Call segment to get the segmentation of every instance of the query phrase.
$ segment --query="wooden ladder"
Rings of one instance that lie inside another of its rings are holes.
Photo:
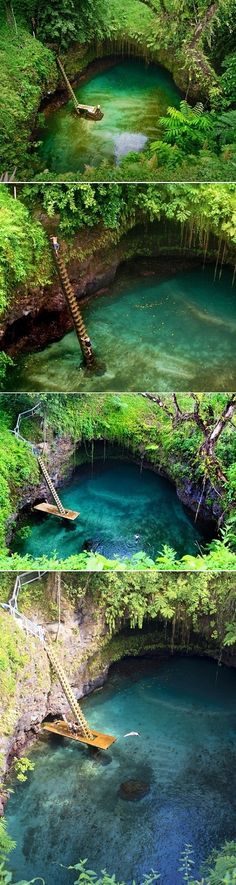
[[[65,509],[62,504],[58,496],[46,467],[40,455],[38,455],[38,462],[48,487],[50,491],[58,509],[62,515],[65,513]]]
[[[70,96],[71,96],[76,112],[80,116],[84,114],[92,119],[97,120],[101,120],[103,117],[103,113],[99,105],[95,106],[85,105],[79,103],[76,97],[75,93],[67,76],[65,70],[59,57],[57,57],[57,63],[65,83]]]
[[[52,244],[54,259],[60,281],[73,321],[77,336],[85,362],[89,367],[93,367],[95,360],[91,343],[79,308],[78,303],[71,285],[69,279],[65,265],[60,253],[59,247],[55,248],[52,237],[51,241]]]
[[[75,697],[64,671],[57,658],[50,642],[47,640],[45,647],[48,656],[54,670],[58,677],[72,711],[83,735],[89,740],[93,740],[93,734],[83,714],[80,706]]]

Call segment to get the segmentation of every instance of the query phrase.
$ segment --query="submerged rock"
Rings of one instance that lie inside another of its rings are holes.
[[[132,801],[136,801],[141,799],[149,792],[150,788],[150,783],[133,779],[128,779],[130,780],[125,781],[120,784],[119,793],[120,797],[126,800]]]

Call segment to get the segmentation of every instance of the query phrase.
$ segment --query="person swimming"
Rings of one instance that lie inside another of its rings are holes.
[[[123,735],[124,737],[135,736],[140,736],[140,733],[135,731],[132,731]]]

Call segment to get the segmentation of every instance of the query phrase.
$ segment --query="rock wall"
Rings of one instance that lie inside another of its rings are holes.
[[[122,233],[104,230],[101,226],[91,231],[80,232],[74,239],[70,246],[61,240],[61,249],[66,262],[69,277],[78,300],[82,305],[86,300],[109,290],[119,269],[124,265],[133,275],[155,272],[160,279],[167,274],[172,275],[179,271],[202,264],[203,247],[199,241],[183,244],[181,240],[181,225],[162,222],[140,223]],[[0,332],[0,347],[12,356],[20,351],[30,351],[41,348],[53,341],[60,340],[72,327],[72,321],[65,302],[55,269],[51,284],[44,287],[22,287],[9,306],[1,323]],[[213,262],[218,254],[218,238],[211,238],[209,243],[208,260]],[[227,258],[228,262],[234,264],[234,257],[228,249]]]
[[[68,712],[68,704],[60,685],[53,675],[45,649],[37,639],[25,635],[18,626],[13,625],[15,631],[20,632],[22,655],[27,657],[27,662],[18,675],[14,697],[10,701],[8,712],[8,726],[3,734],[0,727],[0,751],[3,771],[6,773],[14,757],[21,754],[25,747],[34,740],[40,731],[42,722],[46,717]],[[100,664],[96,667],[95,655],[100,649],[107,631],[103,612],[96,611],[96,616],[89,596],[74,609],[64,597],[62,601],[60,626],[58,632],[58,622],[47,623],[40,613],[40,624],[44,619],[44,625],[48,634],[54,639],[57,635],[56,654],[65,669],[77,698],[81,698],[91,690],[101,685],[106,677],[108,666]],[[37,622],[38,615],[31,613],[31,618]],[[0,717],[3,721],[6,710],[2,709]],[[50,581],[55,579],[53,573]]]
[[[86,45],[72,44],[64,57],[64,65],[72,85],[77,86],[80,82],[84,82],[96,73],[104,70],[114,62],[131,57],[140,59],[148,63],[154,63],[161,66],[171,74],[175,83],[184,97],[187,92],[189,101],[209,100],[210,87],[218,85],[218,77],[206,56],[201,52],[201,63],[199,64],[195,53],[195,69],[193,65],[193,48],[188,47],[188,56],[186,61],[186,45],[184,55],[181,49],[171,52],[169,48],[164,47],[161,38],[156,47],[148,45],[143,34],[124,35],[120,33],[111,38],[100,40]],[[60,106],[68,97],[64,88],[64,84],[60,77],[59,86],[50,104],[51,107]]]
[[[182,478],[173,480],[172,471],[174,464],[170,458],[169,469],[154,465],[149,461],[142,444],[138,443],[135,447],[135,440],[132,440],[132,448],[128,449],[118,445],[111,445],[108,440],[106,448],[106,456],[133,461],[139,465],[142,463],[142,469],[149,469],[171,481],[175,486],[177,496],[190,513],[195,514],[199,507],[198,522],[199,528],[203,528],[204,533],[209,534],[210,541],[216,531],[217,523],[221,520],[222,508],[217,492],[208,481],[205,486],[203,494],[202,482]],[[88,456],[81,442],[76,445],[69,436],[54,438],[46,447],[45,455],[49,472],[56,488],[59,489],[72,475],[76,467],[88,460]],[[26,483],[18,500],[18,506],[8,522],[7,529],[7,542],[9,546],[18,520],[18,525],[27,515],[32,506],[45,498],[48,499],[48,490],[43,480],[37,484]],[[93,459],[101,458],[101,451],[99,440],[94,439],[93,444]]]
[[[78,588],[78,601],[73,604],[62,593],[61,606],[61,621],[59,629],[56,615],[53,622],[48,622],[46,616],[35,611],[31,618],[43,624],[51,639],[56,639],[55,650],[58,658],[66,672],[75,695],[79,699],[93,690],[99,689],[106,679],[110,665],[128,655],[135,656],[145,654],[170,654],[172,646],[172,626],[170,622],[168,627],[157,619],[145,623],[142,629],[130,630],[128,626],[117,624],[117,631],[111,639],[105,620],[105,610],[98,605],[94,610],[94,601],[88,592],[81,601]],[[14,757],[22,754],[26,747],[36,739],[41,730],[41,724],[46,718],[68,713],[68,703],[57,679],[52,673],[46,652],[39,641],[22,633],[21,640],[22,655],[27,655],[27,662],[17,678],[15,694],[7,711],[9,728],[6,734],[0,732],[0,750],[3,763],[3,770],[6,774]],[[178,652],[211,657],[218,660],[220,652],[215,641],[211,639],[211,622],[203,613],[201,633],[192,632],[177,624],[175,634],[174,652]],[[221,659],[230,666],[236,666],[236,657],[233,649],[223,651]],[[52,573],[47,579],[47,591],[56,598],[55,577]],[[0,815],[3,810],[7,795],[7,783],[6,794],[2,792],[2,806],[0,800]],[[13,629],[21,633],[20,628],[13,623]],[[1,721],[3,721],[5,710],[1,710]],[[2,617],[10,618],[5,613]]]

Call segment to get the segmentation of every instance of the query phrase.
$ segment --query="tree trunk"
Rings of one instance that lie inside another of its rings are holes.
[[[236,395],[233,395],[226,405],[220,417],[216,423],[210,434],[209,433],[200,448],[200,453],[205,457],[211,458],[214,454],[214,449],[217,442],[221,434],[224,429],[226,424],[233,418],[234,413],[236,410]]]
[[[214,1],[204,15],[202,19],[196,26],[193,37],[189,44],[189,45],[193,49],[200,38],[205,28],[214,16],[216,12],[218,7],[218,3]]]

